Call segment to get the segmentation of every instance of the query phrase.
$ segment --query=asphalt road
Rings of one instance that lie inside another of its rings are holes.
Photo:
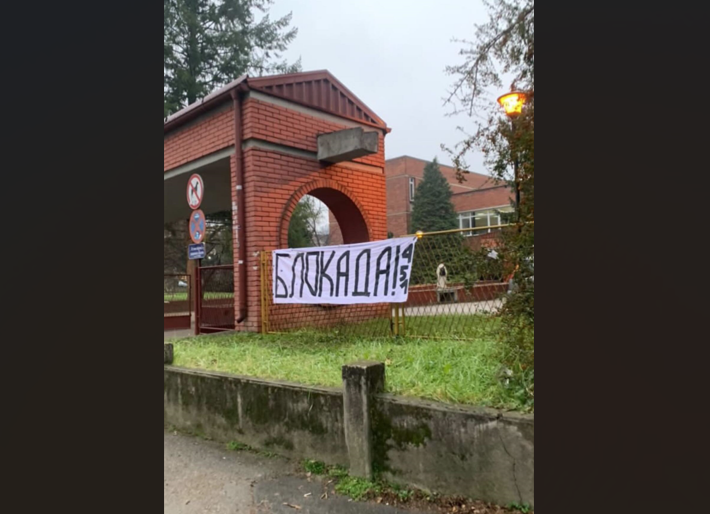
[[[351,501],[347,498],[333,494],[332,487],[318,478],[309,478],[298,473],[295,463],[279,457],[271,458],[243,451],[238,452],[227,450],[225,445],[164,431],[164,514],[397,514],[406,512],[386,505],[368,504]]]

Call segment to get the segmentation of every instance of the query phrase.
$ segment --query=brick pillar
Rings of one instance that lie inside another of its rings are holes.
[[[344,417],[345,435],[350,463],[350,474],[357,477],[372,479],[373,475],[373,461],[372,414],[374,406],[374,395],[384,391],[385,377],[385,368],[384,363],[362,361],[342,366],[342,374],[344,389]]]
[[[234,308],[235,322],[239,315],[239,279],[240,269],[245,270],[247,264],[239,265],[239,231],[243,231],[245,228],[239,226],[238,217],[238,209],[245,209],[245,205],[239,205],[236,186],[237,157],[236,153],[230,156],[230,176],[232,209],[232,245],[234,268],[233,276],[234,284]],[[235,331],[244,331],[247,322],[235,326]],[[248,309],[248,314],[249,318],[253,314],[252,309]]]

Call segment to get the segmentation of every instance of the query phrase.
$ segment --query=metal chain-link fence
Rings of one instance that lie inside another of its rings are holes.
[[[419,233],[413,261],[408,300],[405,304],[331,305],[274,304],[272,298],[272,273],[271,252],[261,252],[261,298],[262,332],[277,333],[308,329],[342,334],[375,337],[394,335],[428,338],[474,339],[494,334],[500,325],[499,315],[508,291],[513,270],[506,261],[500,237],[500,226],[431,233]]]

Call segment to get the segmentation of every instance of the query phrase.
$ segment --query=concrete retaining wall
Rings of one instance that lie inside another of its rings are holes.
[[[437,403],[406,399],[380,394],[377,398],[378,411],[374,432],[379,460],[376,464],[385,477],[393,481],[449,495],[458,495],[491,501],[504,505],[514,502],[534,504],[534,421],[532,416],[508,414],[502,415],[496,411],[472,407],[456,407]]]
[[[349,462],[344,436],[343,415],[343,400],[341,391],[301,386],[280,382],[261,380],[230,375],[164,366],[164,424],[224,442],[237,441],[259,448],[272,450],[280,454],[294,458],[310,458],[347,466]]]
[[[362,403],[358,404],[359,412],[344,412],[343,390],[314,387],[164,366],[164,424],[222,441],[239,441],[258,448],[269,449],[293,458],[312,458],[331,464],[350,465],[351,461],[360,469],[363,454],[373,454],[372,468],[392,481],[448,495],[459,495],[504,504],[514,502],[534,504],[534,418],[530,415],[504,414],[491,410],[407,399],[386,394],[372,393],[371,421],[363,420]],[[371,434],[363,434],[362,440],[373,448],[348,448],[347,443],[354,444],[353,427],[369,428]],[[346,418],[350,420],[350,433],[346,443],[345,432]],[[364,381],[360,380],[357,386],[360,395]]]

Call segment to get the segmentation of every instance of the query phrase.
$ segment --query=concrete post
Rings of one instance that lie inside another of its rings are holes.
[[[374,395],[384,391],[385,377],[385,368],[384,363],[362,361],[342,366],[342,374],[344,389],[344,419],[345,435],[350,463],[350,475],[372,480],[373,474],[373,465],[372,413],[374,406]]]
[[[164,344],[164,364],[172,364],[173,362],[173,344]]]

